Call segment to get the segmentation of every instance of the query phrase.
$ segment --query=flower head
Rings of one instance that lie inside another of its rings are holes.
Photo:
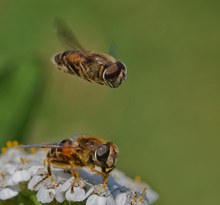
[[[42,203],[61,203],[66,201],[77,202],[83,202],[87,205],[148,205],[157,200],[158,196],[147,184],[136,181],[128,177],[122,172],[116,169],[110,174],[107,186],[104,187],[102,179],[98,174],[92,172],[87,168],[77,169],[74,171],[78,172],[80,177],[73,176],[70,171],[59,168],[52,167],[52,175],[49,174],[44,162],[46,158],[46,152],[42,151],[38,151],[34,153],[29,153],[17,148],[12,148],[0,156],[0,200],[5,200],[17,196],[25,187],[31,191],[35,195],[37,200]]]

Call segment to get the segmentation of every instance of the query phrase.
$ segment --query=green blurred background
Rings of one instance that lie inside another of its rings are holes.
[[[118,161],[118,167],[132,177],[139,175],[153,187],[159,194],[161,198],[154,205],[219,204],[220,178],[219,148],[220,140],[220,97],[219,93],[220,87],[220,1],[180,1],[168,0],[148,1],[144,0],[128,1],[65,1],[56,1],[0,0],[0,137],[1,147],[7,140],[17,139],[23,143],[37,143],[58,141],[77,133],[89,133],[107,138],[115,142],[120,147],[120,157]],[[128,79],[120,87],[116,89],[89,83],[59,71],[50,61],[52,55],[64,50],[53,32],[52,21],[55,16],[60,16],[71,26],[82,45],[90,50],[107,52],[113,43],[117,46],[117,55],[128,67]]]

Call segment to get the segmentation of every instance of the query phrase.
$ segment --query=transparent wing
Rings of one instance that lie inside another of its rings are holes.
[[[80,44],[70,28],[61,18],[57,17],[55,17],[53,24],[56,34],[59,40],[69,47],[69,48],[73,49],[77,49],[82,51],[86,51],[85,50]]]
[[[18,148],[57,148],[62,147],[64,146],[60,143],[55,143],[57,144],[36,144],[24,145],[20,145],[16,147]],[[71,145],[69,146],[65,146],[65,148],[76,148],[76,145]]]
[[[16,146],[19,148],[57,148],[65,146],[65,148],[78,148],[78,146],[74,144],[69,145],[69,146],[63,144],[66,142],[51,142],[53,143],[40,144],[36,144],[22,145]],[[78,137],[89,137],[92,135],[85,133],[78,133],[80,134],[75,134],[75,135],[69,138],[70,140],[71,138],[74,142]]]
[[[28,145],[20,145],[16,147],[21,148],[56,148],[61,147],[61,146],[57,144],[58,145],[46,144],[32,144]]]
[[[118,52],[118,47],[115,43],[111,43],[111,44],[108,54],[116,58],[117,58],[118,54],[117,50]]]
[[[70,137],[70,139],[75,140],[80,137],[91,137],[91,134],[85,133],[76,133],[78,134],[74,134],[74,135]]]

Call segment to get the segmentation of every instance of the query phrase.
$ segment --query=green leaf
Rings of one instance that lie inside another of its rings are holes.
[[[11,62],[7,62],[2,66],[0,66],[0,146],[4,145],[6,141],[16,139],[20,141],[24,141],[24,134],[32,117],[32,115],[41,96],[43,90],[44,84],[45,74],[41,60],[39,58],[27,57],[26,58]]]

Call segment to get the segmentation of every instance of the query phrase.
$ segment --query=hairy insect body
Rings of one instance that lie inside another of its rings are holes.
[[[85,50],[79,43],[74,35],[72,31],[69,27],[62,19],[56,18],[54,24],[56,30],[57,36],[72,50],[67,50],[63,52],[56,55],[52,60],[55,64],[58,69],[70,74],[77,76],[87,81],[95,83],[102,85],[106,85],[112,88],[118,88],[126,78],[127,74],[127,70],[125,65],[121,62],[110,55],[105,53],[90,51]]]
[[[116,164],[116,160],[118,156],[119,151],[118,147],[114,143],[110,142],[103,138],[89,135],[79,135],[81,136],[65,139],[58,143],[42,144],[26,145],[22,145],[18,147],[25,148],[49,148],[47,156],[47,163],[48,175],[51,176],[52,174],[52,167],[57,167],[72,171],[71,172],[75,178],[78,178],[78,175],[74,168],[90,167],[91,171],[95,172],[103,177],[104,183],[105,185],[107,182],[109,173],[114,169]],[[101,168],[98,170],[95,168],[97,167]]]
[[[53,147],[48,153],[48,157],[51,163],[59,167],[70,166],[78,168],[91,165],[94,164],[94,160],[92,156],[96,155],[94,154],[95,151],[101,143],[105,142],[99,138],[95,138],[89,137],[90,138],[80,137],[76,139],[76,140],[71,138],[61,141],[58,145],[58,147]]]
[[[103,85],[106,84],[112,87],[118,87],[125,78],[126,76],[126,71],[124,65],[121,63],[116,61],[112,56],[105,54],[92,51],[88,52],[82,52],[78,50],[68,50],[58,54],[54,57],[54,61],[57,66],[57,68],[63,71],[77,76],[88,81]],[[112,78],[114,82],[114,86],[111,82]],[[109,66],[113,66],[110,71]]]

